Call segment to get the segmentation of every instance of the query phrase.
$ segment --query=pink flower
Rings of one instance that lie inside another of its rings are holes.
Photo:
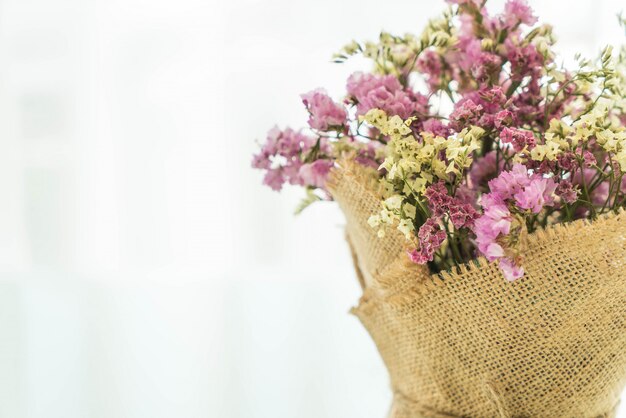
[[[409,91],[405,91],[397,78],[392,75],[387,75],[383,76],[358,72],[353,74],[348,78],[347,85],[347,90],[349,95],[357,101],[357,115],[365,114],[371,109],[376,108],[384,110],[390,116],[397,115],[404,119],[412,116],[415,112],[426,114],[428,109],[428,100],[425,96]]]
[[[523,268],[509,257],[512,249],[503,247],[507,241],[512,242],[515,241],[501,239],[512,233],[513,217],[510,210],[514,204],[519,208],[538,213],[546,206],[554,204],[554,194],[557,186],[553,178],[546,178],[538,174],[530,174],[527,168],[521,164],[515,164],[511,170],[502,172],[499,176],[489,182],[490,193],[481,196],[481,205],[484,210],[483,215],[476,220],[474,231],[476,235],[476,243],[480,252],[490,261],[500,259],[500,267],[507,280],[515,280],[523,275]],[[518,233],[517,227],[514,233]]]
[[[479,214],[471,204],[466,203],[455,197],[449,196],[443,180],[428,187],[424,194],[427,199],[430,208],[435,217],[440,218],[448,215],[455,228],[467,228],[472,229],[474,225],[474,221],[478,218]]]
[[[536,70],[540,70],[543,64],[544,58],[537,50],[533,44],[529,44],[525,46],[518,45],[509,39],[506,39],[505,44],[509,51],[507,57],[511,64],[511,70],[514,80],[520,79]]]
[[[597,160],[593,153],[587,150],[586,150],[582,152],[583,160],[583,164],[585,168],[591,168],[597,165]]]
[[[509,235],[512,219],[511,214],[504,202],[496,195],[491,193],[487,195],[483,195],[481,202],[485,210],[483,215],[476,220],[474,230],[479,251],[485,255],[489,261],[493,261],[498,258],[504,256],[504,251],[501,245],[497,242],[497,238],[501,235]]]
[[[499,266],[506,280],[510,281],[514,281],[520,278],[524,275],[524,271],[523,267],[516,265],[512,259],[504,257],[499,260]]]
[[[319,188],[324,188],[325,186],[326,180],[330,171],[333,166],[333,162],[329,160],[317,160],[312,163],[305,164],[301,166],[298,173],[302,182],[305,185],[313,186]]]
[[[437,52],[431,49],[428,49],[421,54],[417,62],[416,66],[419,71],[427,77],[428,84],[433,91],[437,89],[441,83],[442,69],[442,58]]]
[[[577,200],[578,196],[578,191],[574,187],[570,181],[566,180],[561,180],[556,188],[555,193],[558,196],[565,202],[569,204],[573,203]]]
[[[430,132],[436,136],[440,136],[445,138],[450,135],[450,128],[445,125],[438,119],[434,118],[431,118],[424,121],[422,125],[422,130],[426,132]]]
[[[471,75],[478,81],[482,83],[488,82],[495,75],[500,73],[502,64],[502,60],[500,56],[492,53],[481,51],[475,63],[471,68]]]
[[[269,186],[272,190],[277,191],[281,191],[282,187],[286,180],[281,170],[268,170],[265,175],[263,179],[263,184]]]
[[[504,256],[504,250],[501,245],[495,242],[487,242],[480,247],[481,251],[489,261],[493,261],[500,258]]]
[[[537,17],[533,15],[533,11],[532,10],[525,0],[509,0],[505,5],[503,19],[507,25],[512,26],[516,25],[518,23],[522,23],[528,25],[534,25],[537,21]]]
[[[310,114],[308,122],[311,128],[324,131],[344,125],[347,117],[347,113],[344,107],[334,102],[323,89],[317,89],[305,94],[301,95],[302,100]]]
[[[497,112],[494,118],[494,126],[499,129],[510,125],[515,122],[514,115],[508,110],[503,110],[498,112]]]
[[[542,210],[544,206],[554,204],[553,194],[556,188],[556,184],[552,178],[540,178],[536,177],[531,180],[529,184],[515,194],[515,199],[517,206],[523,209],[531,210],[534,213],[538,213]]]
[[[498,162],[499,167],[497,167],[497,155],[496,151],[491,151],[483,157],[479,159],[471,166],[469,174],[471,189],[477,190],[484,186],[486,186],[487,182],[495,177],[498,171],[502,170],[504,166],[504,158],[500,158]]]
[[[433,260],[435,253],[446,239],[447,235],[442,229],[437,218],[431,217],[421,226],[418,232],[419,248],[408,252],[409,257],[414,263],[423,264]]]
[[[478,91],[479,97],[489,105],[500,106],[506,102],[506,96],[501,86],[495,86],[488,88],[484,88]]]
[[[472,99],[466,99],[458,102],[455,106],[454,110],[450,115],[450,124],[453,129],[459,131],[470,125],[476,125],[482,114],[483,108],[481,105],[477,105]]]
[[[532,132],[525,130],[518,129],[505,127],[500,133],[500,138],[503,143],[508,143],[512,144],[513,148],[516,152],[520,152],[527,146],[529,150],[536,146],[536,140]]]
[[[509,234],[512,220],[510,212],[505,204],[495,204],[489,206],[485,211],[484,216],[488,219],[489,223],[489,227],[491,228],[493,233],[505,235]]]
[[[577,166],[577,163],[575,154],[571,152],[564,152],[566,153],[561,153],[557,156],[558,166],[564,170],[569,171],[574,171]]]
[[[497,193],[504,199],[508,199],[510,198],[529,184],[530,184],[530,177],[527,168],[523,165],[518,163],[514,165],[512,169],[509,171],[502,172],[498,177],[489,182],[489,187],[491,191]]]
[[[315,144],[316,140],[290,128],[281,131],[277,126],[269,131],[265,143],[263,144],[259,153],[253,156],[252,167],[266,171],[263,182],[264,184],[277,191],[281,190],[284,183],[288,183],[294,185],[304,185],[305,183],[301,177],[299,172],[303,164],[303,160]],[[323,138],[320,141],[320,152],[324,153],[328,151],[329,146]]]
[[[355,157],[355,161],[361,165],[371,167],[375,169],[379,168],[382,162],[380,158],[377,158],[377,152],[385,146],[379,142],[369,141],[371,142],[362,143],[355,140],[352,143],[355,148],[357,148],[357,153]]]

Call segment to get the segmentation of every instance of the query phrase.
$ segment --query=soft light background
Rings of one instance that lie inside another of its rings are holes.
[[[360,294],[343,237],[341,213],[331,204],[320,204],[296,218],[291,213],[302,193],[294,189],[278,195],[260,185],[261,175],[248,168],[255,144],[273,124],[300,126],[306,119],[297,94],[322,85],[335,95],[341,94],[345,78],[364,64],[356,59],[342,66],[329,63],[330,54],[352,39],[375,38],[381,28],[397,32],[416,31],[443,7],[443,1],[320,0],[315,2],[243,0],[224,2],[200,0],[1,0],[0,5],[0,403],[0,418],[146,417],[383,418],[390,398],[386,373],[369,337],[348,311]],[[562,51],[570,58],[577,49],[589,55],[606,43],[621,39],[614,16],[622,4],[619,0],[537,1],[532,2],[543,19],[556,25]]]

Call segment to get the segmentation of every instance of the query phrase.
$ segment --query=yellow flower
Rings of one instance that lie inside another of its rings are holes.
[[[402,204],[403,200],[402,196],[398,195],[393,195],[385,200],[384,202],[387,209],[392,210],[400,209],[400,208]]]
[[[614,132],[608,129],[604,129],[595,133],[596,139],[598,143],[606,150],[611,152],[616,150],[618,143],[617,138]]]
[[[411,221],[407,219],[402,219],[399,223],[397,227],[398,230],[404,234],[407,240],[411,240],[411,235],[413,231],[413,225]]]
[[[551,140],[547,140],[545,144],[540,144],[531,150],[530,155],[533,160],[538,161],[548,160],[552,161],[556,160],[560,152],[560,147],[558,142]]]
[[[411,219],[415,219],[416,213],[416,207],[413,205],[409,203],[405,203],[402,208],[406,216]]]
[[[371,215],[368,219],[368,223],[372,228],[376,228],[380,226],[381,220],[379,215]]]

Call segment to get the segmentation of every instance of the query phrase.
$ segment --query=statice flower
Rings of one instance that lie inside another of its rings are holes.
[[[512,216],[506,204],[502,198],[494,193],[483,195],[481,202],[485,213],[476,220],[475,225],[476,242],[479,250],[489,261],[493,261],[498,258],[504,256],[504,250],[497,240],[500,235],[508,235],[510,231],[512,220]]]
[[[414,263],[421,264],[425,264],[433,260],[435,252],[439,249],[447,237],[446,233],[442,229],[438,219],[434,217],[431,217],[421,226],[418,232],[419,248],[413,250],[408,252],[409,257]]]
[[[428,201],[429,207],[435,217],[439,218],[448,215],[455,228],[467,228],[472,229],[475,221],[479,215],[475,209],[471,204],[463,202],[459,198],[450,196],[444,183],[440,181],[428,187],[424,194]]]
[[[521,278],[527,235],[551,224],[585,218],[591,220],[626,206],[626,105],[623,94],[626,89],[626,48],[616,54],[607,46],[597,59],[580,59],[578,68],[564,69],[553,49],[555,38],[549,25],[526,27],[538,21],[525,0],[506,0],[502,13],[490,15],[484,0],[446,0],[453,6],[438,19],[432,19],[421,34],[399,36],[383,32],[376,42],[351,42],[333,57],[339,63],[359,54],[373,63],[372,72],[355,72],[348,78],[343,103],[334,102],[322,88],[300,96],[309,114],[307,130],[273,129],[251,164],[264,172],[263,182],[276,191],[288,184],[303,186],[307,193],[304,204],[332,197],[326,182],[335,165],[367,178],[367,184],[377,184],[383,209],[368,221],[382,239],[389,228],[397,228],[416,249],[408,253],[411,259],[437,272],[469,262],[477,252],[498,263],[507,280]]]
[[[544,57],[539,53],[534,45],[531,44],[520,46],[509,40],[505,44],[509,52],[508,52],[507,57],[511,64],[511,71],[514,80],[518,80],[536,71],[540,71],[544,63]]]
[[[534,25],[537,21],[537,17],[534,15],[532,10],[525,0],[509,0],[505,5],[503,16],[503,19],[507,25],[512,27],[519,23],[522,23],[528,25]]]
[[[517,206],[522,209],[529,210],[536,214],[540,212],[545,206],[554,204],[553,194],[556,188],[554,180],[550,178],[535,177],[530,180],[529,184],[515,194],[515,201]]]
[[[524,188],[530,184],[531,178],[526,167],[521,164],[515,164],[510,171],[504,171],[496,178],[489,182],[489,189],[493,192],[498,194],[503,200],[512,198],[517,193],[524,190]]]
[[[515,152],[520,152],[526,148],[530,150],[536,146],[536,140],[532,132],[530,131],[513,128],[505,128],[500,132],[500,140],[504,143],[511,144]]]
[[[347,92],[356,102],[358,115],[366,114],[370,109],[380,109],[390,116],[396,115],[404,119],[408,118],[417,112],[418,113],[427,114],[428,101],[425,96],[405,90],[395,76],[391,75],[382,75],[366,74],[358,72],[351,75],[347,82]]]
[[[561,198],[565,203],[570,204],[574,203],[578,198],[578,191],[572,184],[569,180],[561,180],[557,186],[555,190],[555,194]]]
[[[507,110],[501,110],[495,114],[494,121],[494,125],[498,130],[504,127],[509,126],[516,122],[514,115],[511,111]]]
[[[516,217],[522,217],[529,211],[535,214],[540,213],[544,207],[554,205],[554,196],[557,185],[552,178],[546,178],[538,174],[531,174],[523,164],[515,164],[511,170],[502,172],[499,176],[489,182],[490,193],[481,196],[481,205],[484,211],[482,216],[476,220],[475,225],[476,242],[479,250],[490,262],[500,258],[500,265],[504,275],[509,280],[515,280],[524,274],[519,262],[519,248],[511,247],[508,243],[519,243],[520,237],[526,230],[526,225]]]
[[[421,127],[422,131],[431,133],[435,136],[444,137],[444,138],[449,136],[451,132],[450,128],[441,122],[441,120],[434,118],[430,118],[423,122]]]
[[[524,276],[524,268],[516,263],[512,258],[504,257],[499,260],[499,266],[502,272],[504,277],[509,281],[514,281]]]
[[[505,278],[510,281],[520,278],[523,274],[523,268],[510,257],[507,254],[503,246],[504,238],[510,233],[513,221],[513,217],[506,204],[501,197],[496,194],[492,193],[488,195],[483,195],[482,204],[484,209],[484,213],[476,222],[476,226],[475,230],[477,243],[479,251],[491,262],[498,260],[500,261],[500,268]]]
[[[252,167],[267,171],[262,182],[274,190],[278,191],[282,189],[283,185],[287,183],[294,185],[314,185],[306,182],[300,175],[300,170],[304,163],[304,157],[311,150],[315,144],[315,139],[289,128],[281,131],[277,126],[269,131],[266,141],[263,145],[259,153],[253,156]]]
[[[302,165],[299,170],[298,174],[303,184],[319,188],[325,188],[326,180],[330,171],[334,164],[332,160],[316,160],[316,161]]]
[[[460,130],[464,127],[471,125],[476,125],[482,116],[483,106],[476,104],[472,99],[465,99],[467,100],[460,101],[456,104],[454,110],[450,116],[450,126],[456,130]]]
[[[442,76],[442,64],[440,55],[433,50],[425,50],[418,60],[416,65],[422,74],[427,78],[427,82],[432,90],[436,89],[441,84]]]
[[[308,122],[310,127],[321,131],[325,131],[341,127],[346,123],[347,113],[344,107],[334,102],[323,89],[317,89],[300,96],[310,115]]]
[[[487,185],[488,181],[492,180],[504,166],[504,158],[501,157],[498,162],[498,156],[496,151],[492,151],[479,159],[477,159],[470,169],[469,175],[471,188],[477,190]]]

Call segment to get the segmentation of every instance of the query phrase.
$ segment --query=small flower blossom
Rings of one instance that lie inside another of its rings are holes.
[[[523,277],[524,273],[523,267],[517,265],[512,259],[507,257],[502,257],[499,262],[499,266],[506,280],[511,281],[511,282]]]
[[[515,194],[515,199],[517,206],[523,209],[530,210],[534,213],[538,213],[547,205],[553,205],[553,195],[556,185],[551,178],[536,178],[531,179],[529,184]]]
[[[482,187],[487,185],[487,182],[494,178],[498,172],[502,170],[504,166],[504,158],[500,158],[498,162],[498,156],[496,151],[491,151],[477,161],[471,168],[469,174],[471,187],[476,190],[480,189]]]
[[[586,150],[582,152],[583,166],[586,168],[590,168],[594,167],[597,163],[597,160],[595,156],[590,151]]]
[[[509,126],[515,122],[514,116],[512,112],[508,110],[504,110],[497,112],[494,118],[494,125],[498,130],[504,127]]]
[[[330,171],[333,166],[333,162],[330,160],[317,160],[312,163],[305,164],[301,166],[298,173],[301,180],[305,185],[311,186],[319,188],[325,188],[326,180]]]
[[[456,103],[454,111],[450,114],[451,125],[455,129],[459,130],[470,125],[476,125],[480,118],[483,107],[475,103],[470,99]]]
[[[531,179],[528,173],[528,169],[522,164],[515,164],[511,170],[502,172],[498,177],[489,182],[489,188],[491,191],[496,193],[504,199],[508,199],[510,198],[530,184]]]
[[[480,252],[490,261],[500,259],[500,265],[504,275],[509,280],[515,280],[523,275],[523,270],[519,264],[511,259],[510,253],[518,250],[507,247],[503,244],[509,241],[509,237],[513,232],[513,225],[514,219],[511,207],[517,211],[528,211],[537,214],[546,206],[554,204],[554,194],[557,186],[552,178],[546,178],[537,174],[530,174],[527,168],[521,164],[515,164],[511,170],[502,172],[498,177],[489,182],[490,192],[481,196],[481,202],[484,212],[475,222],[476,243]],[[518,221],[515,234],[520,234],[519,230],[525,230],[525,226]]]
[[[442,60],[439,54],[432,50],[427,50],[422,53],[417,62],[417,68],[427,77],[428,83],[433,89],[440,85],[441,81],[442,73]]]
[[[504,255],[504,250],[497,240],[500,235],[508,235],[510,231],[512,220],[512,216],[505,203],[494,195],[492,200],[488,199],[483,202],[484,214],[476,220],[475,227],[476,241],[480,252],[487,257],[488,261],[492,261]]]
[[[455,227],[459,229],[462,228],[473,228],[474,222],[478,217],[478,213],[471,204],[465,203],[456,198],[449,196],[446,188],[442,181],[429,186],[424,195],[428,200],[429,206],[434,216],[440,218],[447,214]]]
[[[511,144],[513,148],[516,152],[520,152],[526,148],[531,149],[535,147],[536,141],[534,135],[529,131],[505,127],[500,133],[500,138],[503,143]]]
[[[356,100],[358,115],[366,114],[370,109],[379,109],[392,116],[396,115],[404,119],[408,118],[416,112],[427,114],[427,100],[424,96],[411,92],[405,91],[397,78],[392,75],[381,76],[357,72],[350,76],[347,83],[347,88],[348,94]]]
[[[571,182],[567,180],[560,181],[555,190],[555,194],[561,198],[565,203],[572,204],[577,200],[578,196],[578,192]]]
[[[522,23],[528,25],[534,25],[537,21],[537,17],[533,15],[533,11],[532,10],[525,0],[508,0],[505,6],[503,15],[505,23],[509,26],[513,26],[519,23]]]
[[[435,252],[436,252],[448,236],[446,234],[442,229],[437,218],[429,218],[420,228],[418,234],[419,244],[419,248],[411,251],[408,254],[410,258],[414,263],[421,264],[425,264],[433,260]]]
[[[311,128],[323,131],[326,131],[332,128],[341,126],[345,124],[347,116],[346,110],[340,105],[334,102],[326,93],[323,89],[317,89],[305,94],[301,95],[302,100],[304,104],[309,112],[310,116],[308,123]]]
[[[440,120],[433,118],[423,121],[422,128],[423,131],[432,133],[435,136],[444,137],[448,137],[451,133],[449,127],[443,124]]]
[[[314,139],[305,135],[300,132],[288,128],[282,131],[275,126],[268,134],[265,144],[261,148],[260,152],[253,157],[252,167],[267,170],[263,182],[274,190],[278,191],[282,188],[284,183],[296,185],[306,185],[299,173],[305,154],[309,152],[315,143]]]

